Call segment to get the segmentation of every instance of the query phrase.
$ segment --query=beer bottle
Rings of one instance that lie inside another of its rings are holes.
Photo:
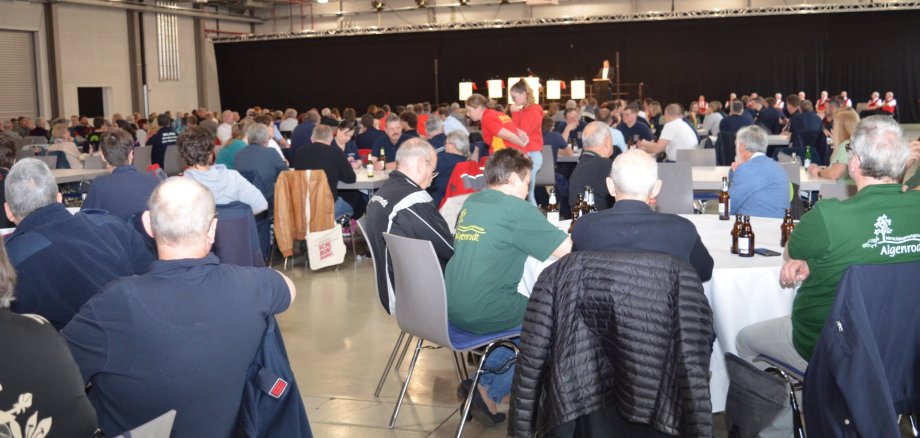
[[[781,227],[781,246],[785,247],[792,232],[795,226],[791,214],[791,209],[787,208],[785,214]]]
[[[803,164],[806,169],[811,165],[812,161],[811,151],[811,147],[810,146],[806,146],[805,151],[805,156]]]
[[[560,218],[559,208],[556,197],[555,190],[550,191],[549,203],[546,209],[548,221],[555,226],[558,226]]]
[[[579,194],[577,201],[574,205],[572,209],[572,220],[569,228],[568,233],[571,234],[574,228],[575,222],[580,218],[583,213],[582,208],[582,204],[584,204],[583,194]]]
[[[744,257],[754,257],[755,241],[755,236],[750,223],[750,216],[744,215],[744,223],[741,231],[739,234],[739,256]]]
[[[722,188],[719,194],[719,220],[729,220],[730,216],[730,195],[728,191],[728,184],[727,177],[722,177]]]
[[[385,148],[381,146],[379,155],[378,157],[378,161],[383,164],[382,165],[384,172],[386,169],[385,170],[386,163]]]
[[[583,214],[591,213],[596,211],[595,203],[594,194],[593,188],[589,186],[585,186],[585,203],[583,209]]]
[[[743,226],[742,217],[740,214],[736,214],[736,220],[733,227],[731,233],[732,239],[731,254],[739,254],[739,236],[741,229]]]

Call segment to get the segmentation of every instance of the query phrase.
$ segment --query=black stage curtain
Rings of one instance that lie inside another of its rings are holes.
[[[675,101],[685,106],[702,94],[709,100],[725,100],[731,91],[740,95],[755,91],[764,96],[804,91],[813,102],[822,89],[832,94],[846,89],[854,103],[867,101],[870,91],[893,91],[899,103],[901,122],[916,122],[920,117],[917,73],[920,69],[920,10],[703,19],[480,30],[222,43],[215,44],[222,104],[239,112],[255,105],[274,108],[355,107],[360,115],[369,104],[435,101],[436,86],[443,102],[457,101],[459,80],[472,78],[483,92],[486,78],[524,75],[528,68],[542,78],[572,79],[580,77],[590,81],[604,58],[613,61],[616,50],[621,54],[622,83],[645,82],[647,94],[664,104]]]

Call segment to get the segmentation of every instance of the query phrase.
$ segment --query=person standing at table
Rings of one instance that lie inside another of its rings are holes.
[[[529,186],[531,162],[528,158],[516,150],[507,148],[497,152],[489,158],[485,170],[487,188],[470,196],[464,204],[457,222],[453,256],[448,264],[445,279],[450,323],[464,330],[479,334],[498,332],[512,329],[522,324],[528,298],[517,291],[528,255],[544,262],[551,256],[562,257],[571,251],[571,240],[565,233],[549,223],[540,211],[525,201]],[[484,375],[474,393],[473,418],[484,424],[493,425],[505,420],[505,414],[497,413],[497,405],[510,394],[514,370],[513,366],[505,373],[489,373]],[[485,366],[494,369],[501,368],[513,355],[508,349],[501,348],[496,350],[487,358]],[[469,384],[465,382],[460,392],[465,392]]]
[[[732,170],[729,175],[731,203],[730,213],[762,217],[783,218],[786,209],[790,207],[790,186],[787,174],[777,162],[765,155],[768,144],[767,132],[759,126],[747,126],[738,131],[736,138],[736,159],[732,164]]]
[[[620,130],[624,137],[628,145],[635,145],[642,141],[650,141],[654,140],[654,136],[646,123],[639,122],[639,104],[634,102],[626,106],[622,113],[622,122],[617,125],[616,129]]]
[[[657,196],[661,187],[661,181],[657,178],[658,165],[649,155],[637,150],[630,150],[616,158],[608,171],[610,176],[605,179],[606,190],[614,194],[617,201],[610,209],[581,217],[576,223],[572,233],[573,251],[621,251],[654,252],[669,254],[686,261],[693,266],[702,282],[710,280],[713,268],[713,260],[700,238],[693,223],[682,217],[673,214],[655,213],[648,203]]]
[[[520,149],[529,143],[529,135],[519,128],[510,117],[498,111],[486,107],[487,99],[479,94],[473,94],[466,100],[467,116],[473,121],[480,121],[481,125],[483,140],[489,147],[490,155],[502,149],[513,145]]]
[[[67,324],[85,302],[106,284],[116,278],[144,273],[154,258],[143,237],[123,220],[103,212],[83,212],[73,215],[64,208],[54,176],[43,162],[31,157],[19,161],[13,166],[5,182],[6,203],[5,208],[7,217],[18,226],[6,239],[7,251],[19,278],[16,288],[16,299],[11,309],[18,313],[33,313],[46,317],[58,330]]]
[[[805,371],[835,299],[838,284],[848,267],[854,265],[900,263],[920,260],[915,241],[903,238],[920,234],[920,191],[903,192],[900,183],[910,152],[898,123],[887,117],[875,116],[861,120],[854,133],[848,167],[859,192],[849,200],[824,199],[802,217],[789,239],[784,255],[785,261],[780,274],[780,283],[787,288],[802,282],[794,298],[791,315],[761,322],[744,328],[737,336],[738,353],[747,360],[763,353]]]
[[[529,141],[521,150],[530,158],[533,164],[530,175],[535,176],[543,164],[543,147],[542,124],[544,112],[541,106],[535,103],[534,93],[526,81],[520,80],[510,88],[510,94],[514,104],[512,108],[512,120],[526,135]],[[533,206],[537,205],[534,195],[535,183],[535,177],[531,177],[528,199]]]
[[[430,144],[420,139],[409,139],[396,153],[396,168],[383,185],[369,200],[367,208],[366,230],[369,245],[373,249],[377,287],[381,302],[388,313],[395,311],[396,301],[393,287],[395,283],[392,266],[383,233],[431,241],[443,271],[454,252],[453,239],[449,227],[426,189],[431,186],[435,171],[441,163],[439,157],[445,154],[436,154]],[[464,137],[459,133],[453,133],[449,138],[449,143]]]
[[[698,144],[698,136],[693,127],[682,118],[683,111],[679,104],[671,103],[665,109],[665,124],[662,130],[660,137],[657,141],[643,140],[638,143],[637,147],[651,155],[655,156],[664,152],[666,155],[666,161],[672,162],[676,162],[677,158],[677,150],[688,150],[695,149]]]
[[[146,208],[146,203],[156,186],[161,182],[160,178],[148,173],[141,173],[132,165],[133,157],[133,139],[128,132],[118,128],[112,128],[101,135],[99,145],[108,168],[112,173],[97,177],[90,186],[89,192],[81,206],[81,210],[95,209],[108,211],[112,215],[127,221],[143,212]]]
[[[156,240],[159,257],[143,275],[120,278],[108,284],[90,300],[61,332],[79,366],[85,384],[93,384],[88,394],[106,434],[114,436],[136,427],[171,409],[177,410],[172,435],[179,437],[234,437],[248,371],[262,343],[268,317],[285,311],[295,299],[296,291],[292,281],[276,270],[223,264],[211,252],[218,220],[214,197],[208,188],[190,179],[174,177],[161,184],[151,197],[148,211],[143,214],[144,229]]]
[[[594,201],[597,211],[605,210],[613,204],[612,192],[609,192],[605,181],[609,174],[612,163],[613,147],[609,127],[602,122],[591,122],[585,127],[583,138],[585,149],[569,179],[568,202],[571,209],[578,200],[578,194],[582,192],[586,186],[592,188],[595,197]]]

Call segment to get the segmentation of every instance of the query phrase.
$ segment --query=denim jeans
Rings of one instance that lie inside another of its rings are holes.
[[[497,404],[501,402],[503,398],[507,396],[511,393],[515,367],[515,357],[514,353],[511,349],[504,347],[496,347],[486,359],[483,369],[483,373],[480,378],[479,383],[487,389],[488,396]],[[507,364],[507,370],[501,373],[495,372],[486,372],[486,370],[503,370]],[[520,345],[520,339],[517,338],[513,340],[516,345]]]
[[[342,197],[337,197],[335,201],[334,210],[335,218],[337,219],[345,215],[353,216],[354,212],[352,206],[345,201]]]
[[[529,190],[528,199],[532,205],[536,206],[537,204],[534,195],[536,175],[542,166],[543,162],[543,158],[542,151],[537,151],[533,152],[528,152],[528,156],[532,161],[533,165],[531,171],[530,189]]]

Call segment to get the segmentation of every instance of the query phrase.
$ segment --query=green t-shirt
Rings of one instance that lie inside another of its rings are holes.
[[[241,139],[236,139],[223,148],[218,152],[215,164],[224,164],[229,169],[234,169],[234,161],[238,152],[248,145]]]
[[[524,200],[488,188],[470,196],[464,204],[457,221],[453,255],[445,269],[449,319],[451,323],[465,330],[480,334],[497,332],[513,328],[522,324],[528,298],[517,292],[517,285],[522,279],[525,262],[528,256],[545,261],[567,237],[566,233],[549,223],[540,211]]]
[[[920,261],[920,191],[902,193],[899,184],[868,185],[849,200],[824,199],[803,216],[791,235],[788,246],[790,258],[807,261],[810,273],[797,292],[792,309],[793,344],[802,357],[809,360],[835,299],[838,285],[848,266],[860,264],[881,264]]]
[[[850,144],[850,140],[845,140],[834,149],[830,161],[830,165],[839,164],[846,166],[848,166],[849,158],[849,154],[846,150],[846,146]],[[853,186],[855,182],[849,175],[847,168],[844,172],[836,181],[840,183],[845,183]]]

